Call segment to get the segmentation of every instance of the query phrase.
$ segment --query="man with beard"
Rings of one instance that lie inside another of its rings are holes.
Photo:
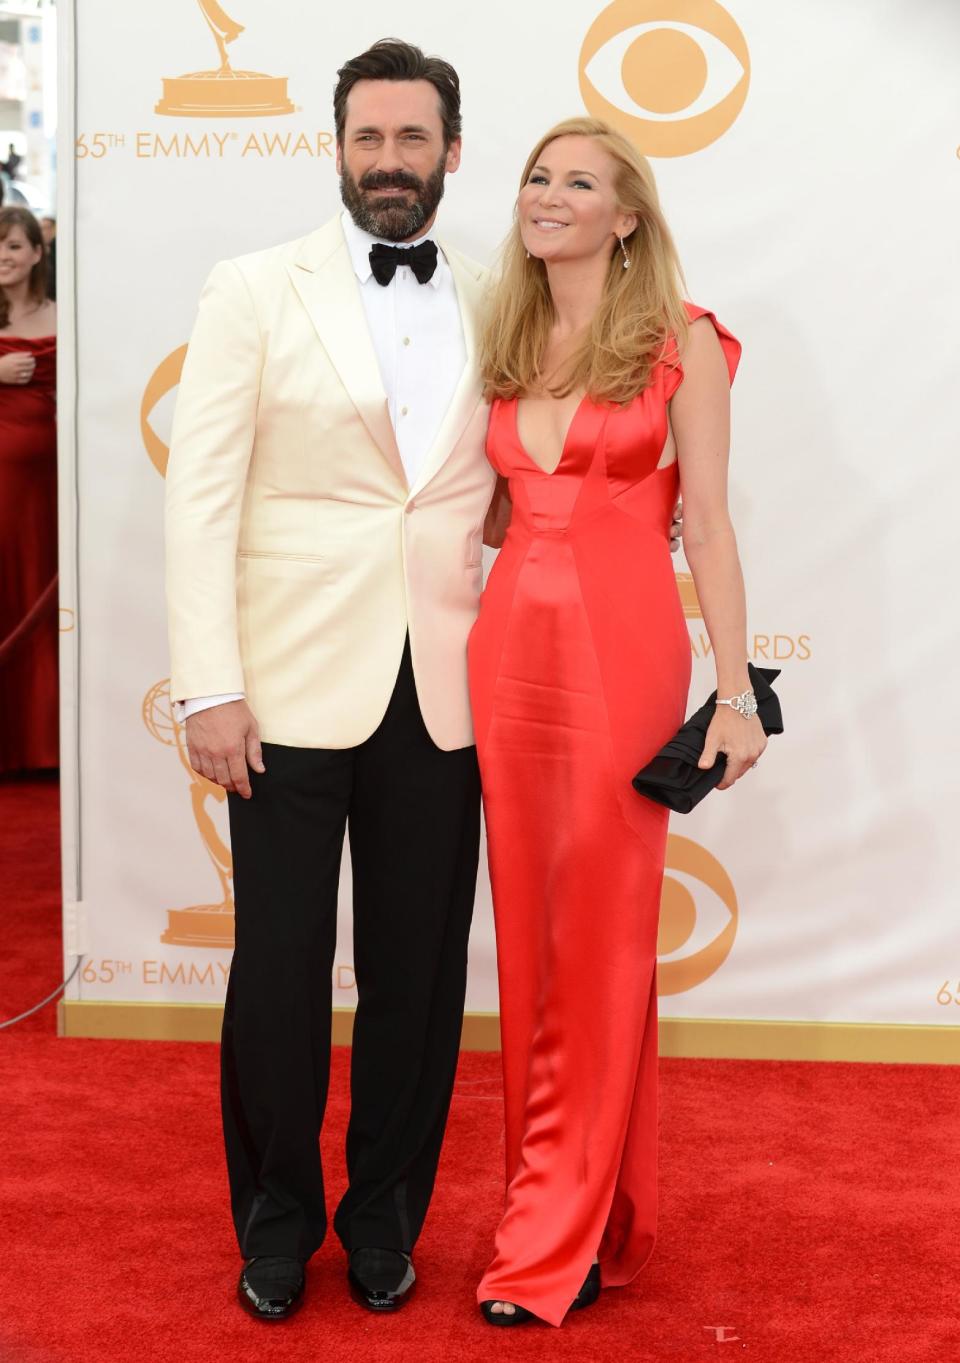
[[[473,361],[483,270],[430,235],[445,182],[461,159],[459,81],[450,65],[402,42],[386,40],[343,66],[335,92],[337,161],[345,213],[299,241],[217,265],[205,286],[180,385],[167,479],[168,597],[172,660],[171,695],[182,704],[191,765],[228,792],[235,879],[236,937],[222,1036],[222,1110],[234,1221],[244,1264],[237,1291],[243,1308],[262,1321],[289,1317],[304,1297],[304,1266],[323,1240],[327,1222],[318,1139],[327,1095],[338,882],[345,827],[350,831],[358,1004],[354,1029],[347,1187],[334,1217],[355,1298],[373,1311],[394,1311],[408,1299],[415,1280],[411,1257],[431,1196],[458,1056],[479,839],[479,784],[468,705],[465,644],[478,607],[482,532],[495,481],[483,452],[487,415]]]

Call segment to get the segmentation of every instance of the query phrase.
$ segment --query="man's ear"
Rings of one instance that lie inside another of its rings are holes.
[[[460,165],[461,160],[462,142],[461,138],[456,138],[449,144],[446,155],[445,166],[447,173],[452,173],[456,172]]]

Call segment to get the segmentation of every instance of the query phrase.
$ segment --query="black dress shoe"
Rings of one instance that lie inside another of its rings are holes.
[[[401,1308],[412,1294],[417,1279],[409,1255],[397,1250],[377,1248],[360,1248],[352,1251],[349,1257],[348,1280],[353,1298],[369,1310],[379,1313],[393,1312]]]
[[[601,1288],[600,1275],[600,1267],[598,1263],[593,1263],[582,1286],[570,1307],[571,1311],[585,1308],[595,1303],[599,1297]]]
[[[238,1286],[238,1299],[245,1310],[254,1318],[265,1321],[276,1321],[289,1318],[302,1304],[305,1282],[304,1265],[297,1259],[273,1256],[258,1256],[247,1261],[240,1276]]]

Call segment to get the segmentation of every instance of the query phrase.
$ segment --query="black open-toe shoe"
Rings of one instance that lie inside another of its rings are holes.
[[[514,1305],[514,1313],[494,1312],[492,1308],[499,1299],[481,1302],[480,1308],[485,1320],[492,1325],[507,1326],[526,1323],[537,1318],[526,1308]],[[583,1309],[592,1305],[598,1300],[601,1288],[600,1267],[598,1263],[593,1263],[582,1286],[569,1309],[571,1311]]]
[[[601,1285],[600,1278],[600,1267],[598,1263],[593,1263],[582,1286],[570,1307],[571,1311],[585,1308],[595,1303],[599,1297]]]
[[[514,1313],[494,1312],[493,1308],[497,1301],[502,1301],[502,1299],[492,1299],[480,1303],[480,1309],[487,1323],[496,1326],[512,1326],[527,1323],[535,1319],[534,1314],[525,1308],[514,1304]]]

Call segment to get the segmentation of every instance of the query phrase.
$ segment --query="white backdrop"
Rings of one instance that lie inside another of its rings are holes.
[[[442,207],[442,231],[477,259],[491,260],[509,222],[519,171],[533,140],[557,119],[613,103],[653,164],[695,301],[713,308],[745,345],[734,397],[732,504],[747,579],[752,660],[778,666],[787,731],[733,793],[712,796],[690,817],[673,819],[662,939],[661,1012],[680,1017],[941,1023],[960,1019],[960,954],[956,924],[958,786],[944,748],[952,741],[947,696],[960,667],[950,537],[958,497],[956,348],[960,112],[955,69],[960,10],[952,0],[809,0],[802,6],[715,0],[571,0],[561,7],[488,0],[480,12],[423,0],[400,35],[454,62],[464,91],[464,160]],[[398,27],[396,5],[369,0],[361,12],[278,0],[224,0],[244,31],[228,50],[233,67],[285,79],[292,112],[256,117],[156,113],[167,80],[219,64],[197,1],[83,0],[76,26],[76,476],[70,403],[63,404],[65,601],[78,627],[65,635],[65,774],[78,785],[66,802],[68,949],[79,944],[89,953],[68,997],[102,1001],[219,1002],[229,961],[230,891],[225,809],[182,763],[161,685],[168,673],[162,590],[161,475],[180,349],[188,339],[199,289],[213,262],[305,233],[338,210],[330,97],[339,63]],[[467,1007],[497,1009],[489,887],[480,878]],[[353,1003],[348,895],[344,898],[334,1002]],[[694,603],[688,620],[695,663],[692,702],[714,686]]]

